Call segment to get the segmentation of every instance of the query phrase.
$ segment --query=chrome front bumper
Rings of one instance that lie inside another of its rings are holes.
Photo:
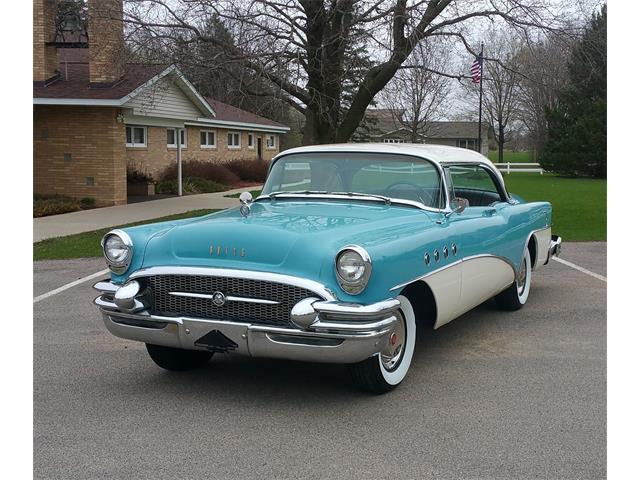
[[[306,313],[306,318],[312,316],[304,327],[281,327],[231,321],[185,317],[168,317],[149,314],[140,303],[124,308],[121,300],[116,304],[116,294],[122,287],[105,280],[95,284],[94,288],[102,293],[93,301],[101,312],[105,326],[114,336],[147,343],[184,349],[221,351],[219,347],[206,345],[204,338],[216,330],[230,341],[231,347],[224,350],[256,357],[265,357],[328,363],[356,363],[378,353],[384,349],[399,317],[399,300],[391,299],[369,305],[353,304],[319,300],[309,302],[310,311]]]

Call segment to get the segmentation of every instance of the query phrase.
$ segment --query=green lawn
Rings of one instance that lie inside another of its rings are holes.
[[[533,173],[513,173],[509,175],[503,173],[508,190],[512,193],[518,195],[528,201],[550,201],[553,207],[552,228],[554,233],[562,236],[563,240],[574,241],[606,241],[606,180],[596,179],[577,179],[560,177],[550,174],[541,175]]]
[[[33,247],[34,255],[34,260],[61,259],[93,257],[102,256],[100,241],[105,234],[112,229],[150,223],[201,216],[218,210],[201,209],[140,222],[88,232],[57,238],[48,239],[35,243]]]
[[[251,190],[250,192],[254,199],[258,196],[260,195],[261,191],[262,190]],[[231,198],[239,198],[239,197],[241,193],[234,193],[236,194],[232,194],[224,195],[224,197]]]
[[[503,162],[506,163],[529,163],[534,162],[532,152],[527,151],[521,152],[517,152],[505,150]],[[498,161],[498,151],[489,151],[488,157],[492,162],[497,163]]]

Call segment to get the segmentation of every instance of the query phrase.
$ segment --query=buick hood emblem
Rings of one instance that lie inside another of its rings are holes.
[[[226,297],[225,296],[222,292],[218,291],[217,291],[213,293],[212,298],[214,305],[218,306],[222,306],[224,305],[226,301]]]

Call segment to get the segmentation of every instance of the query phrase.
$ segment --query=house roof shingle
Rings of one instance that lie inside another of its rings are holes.
[[[478,134],[478,123],[473,121],[433,121],[426,124],[424,130],[426,138],[446,138],[450,139],[467,138],[476,138]],[[386,136],[402,129],[402,125],[398,120],[398,116],[403,114],[401,110],[389,109],[369,109],[366,114],[369,118],[375,119],[375,124],[372,129],[375,136]],[[483,123],[483,130],[488,129],[488,124]]]
[[[216,113],[216,120],[234,122],[250,123],[267,125],[277,127],[286,128],[286,125],[277,122],[230,105],[219,101],[209,97],[204,97]]]
[[[40,83],[34,82],[33,97],[43,99],[115,100],[121,99],[168,68],[169,65],[135,64],[126,64],[125,75],[118,83],[108,87],[99,87],[91,86],[89,79],[88,49],[80,49],[60,48],[58,52],[60,78],[45,86]],[[284,128],[289,128],[282,124],[208,97],[205,99],[213,109],[216,115],[215,119],[221,121],[249,123]]]

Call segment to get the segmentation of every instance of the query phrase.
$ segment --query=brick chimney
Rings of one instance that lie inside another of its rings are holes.
[[[56,0],[34,0],[33,21],[33,81],[45,83],[57,77],[58,73],[58,63],[57,54],[55,46],[46,44],[54,40],[56,29],[56,24],[55,26],[57,6]]]
[[[89,68],[90,81],[93,87],[109,86],[121,79],[124,74],[124,60],[123,5],[122,0],[89,0],[88,5]]]

